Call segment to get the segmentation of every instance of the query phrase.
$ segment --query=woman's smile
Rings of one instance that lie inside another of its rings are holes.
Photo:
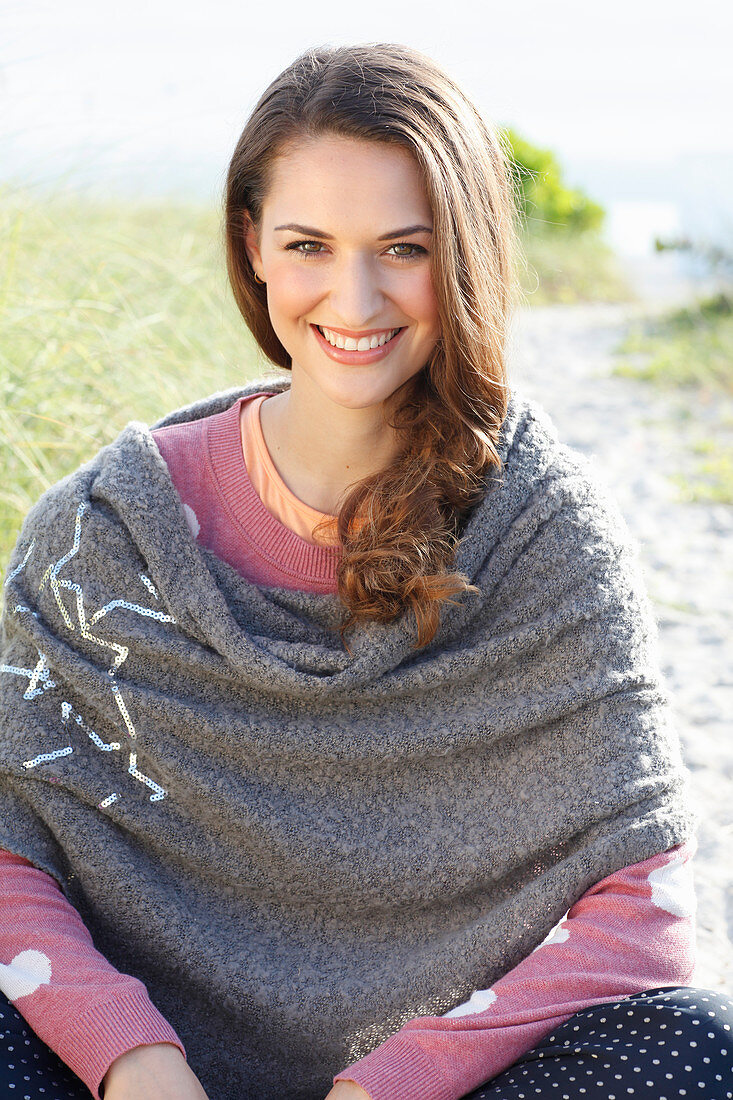
[[[367,365],[382,359],[393,351],[399,342],[406,327],[372,331],[372,335],[364,335],[358,338],[343,335],[337,330],[329,329],[324,326],[310,325],[323,351],[334,361],[346,364]]]

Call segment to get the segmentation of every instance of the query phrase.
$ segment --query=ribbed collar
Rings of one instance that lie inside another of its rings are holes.
[[[211,471],[222,499],[235,526],[243,539],[255,547],[260,556],[274,566],[292,575],[294,581],[302,581],[309,586],[330,590],[335,588],[341,552],[341,546],[329,547],[312,544],[283,524],[268,510],[257,493],[248,474],[242,451],[240,421],[241,404],[259,395],[251,393],[241,397],[227,410],[206,420],[205,439]],[[276,393],[274,389],[259,392]]]
[[[94,494],[124,525],[166,605],[172,608],[180,627],[221,657],[241,676],[266,676],[273,686],[301,699],[321,698],[372,686],[378,693],[383,676],[415,656],[414,616],[404,614],[387,623],[361,619],[347,631],[348,652],[334,630],[342,622],[344,609],[337,593],[317,593],[249,582],[231,566],[197,544],[180,515],[179,498],[150,430],[173,424],[190,422],[228,410],[238,399],[252,394],[288,388],[290,378],[259,378],[242,387],[217,393],[170,413],[150,427],[138,422],[129,423],[114,442],[101,451],[95,467],[83,476],[94,477]],[[548,461],[555,460],[557,443],[552,426],[537,423],[536,439],[524,441],[540,410],[512,395],[499,449],[504,475],[487,474],[487,493],[469,514],[455,557],[455,568],[472,581],[481,573],[480,595],[469,599],[462,593],[445,607],[437,635],[427,650],[440,650],[462,636],[493,591],[496,556],[508,528],[544,476]],[[422,650],[418,664],[430,655]]]

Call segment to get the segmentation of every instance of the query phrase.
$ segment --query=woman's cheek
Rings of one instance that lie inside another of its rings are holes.
[[[309,311],[312,305],[318,302],[322,294],[323,280],[317,273],[311,273],[301,270],[286,269],[281,272],[275,270],[273,278],[273,285],[277,287],[276,295],[268,299],[271,309],[275,307],[286,316],[294,319]]]

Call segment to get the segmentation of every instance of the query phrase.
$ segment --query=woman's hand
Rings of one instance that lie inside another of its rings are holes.
[[[369,1094],[362,1088],[354,1082],[350,1081],[338,1081],[326,1096],[325,1100],[370,1100]]]
[[[209,1100],[197,1077],[189,1067],[180,1049],[171,1043],[157,1043],[137,1046],[121,1055],[113,1061],[103,1079],[104,1087],[103,1100]]]

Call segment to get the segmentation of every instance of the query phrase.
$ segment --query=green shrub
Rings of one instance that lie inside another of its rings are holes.
[[[562,169],[552,151],[534,146],[522,138],[510,127],[504,131],[514,169],[517,196],[522,214],[527,224],[527,229],[531,232],[534,225],[550,231],[577,232],[600,229],[605,219],[605,212],[602,206],[592,200],[580,190],[568,188],[562,180]]]

